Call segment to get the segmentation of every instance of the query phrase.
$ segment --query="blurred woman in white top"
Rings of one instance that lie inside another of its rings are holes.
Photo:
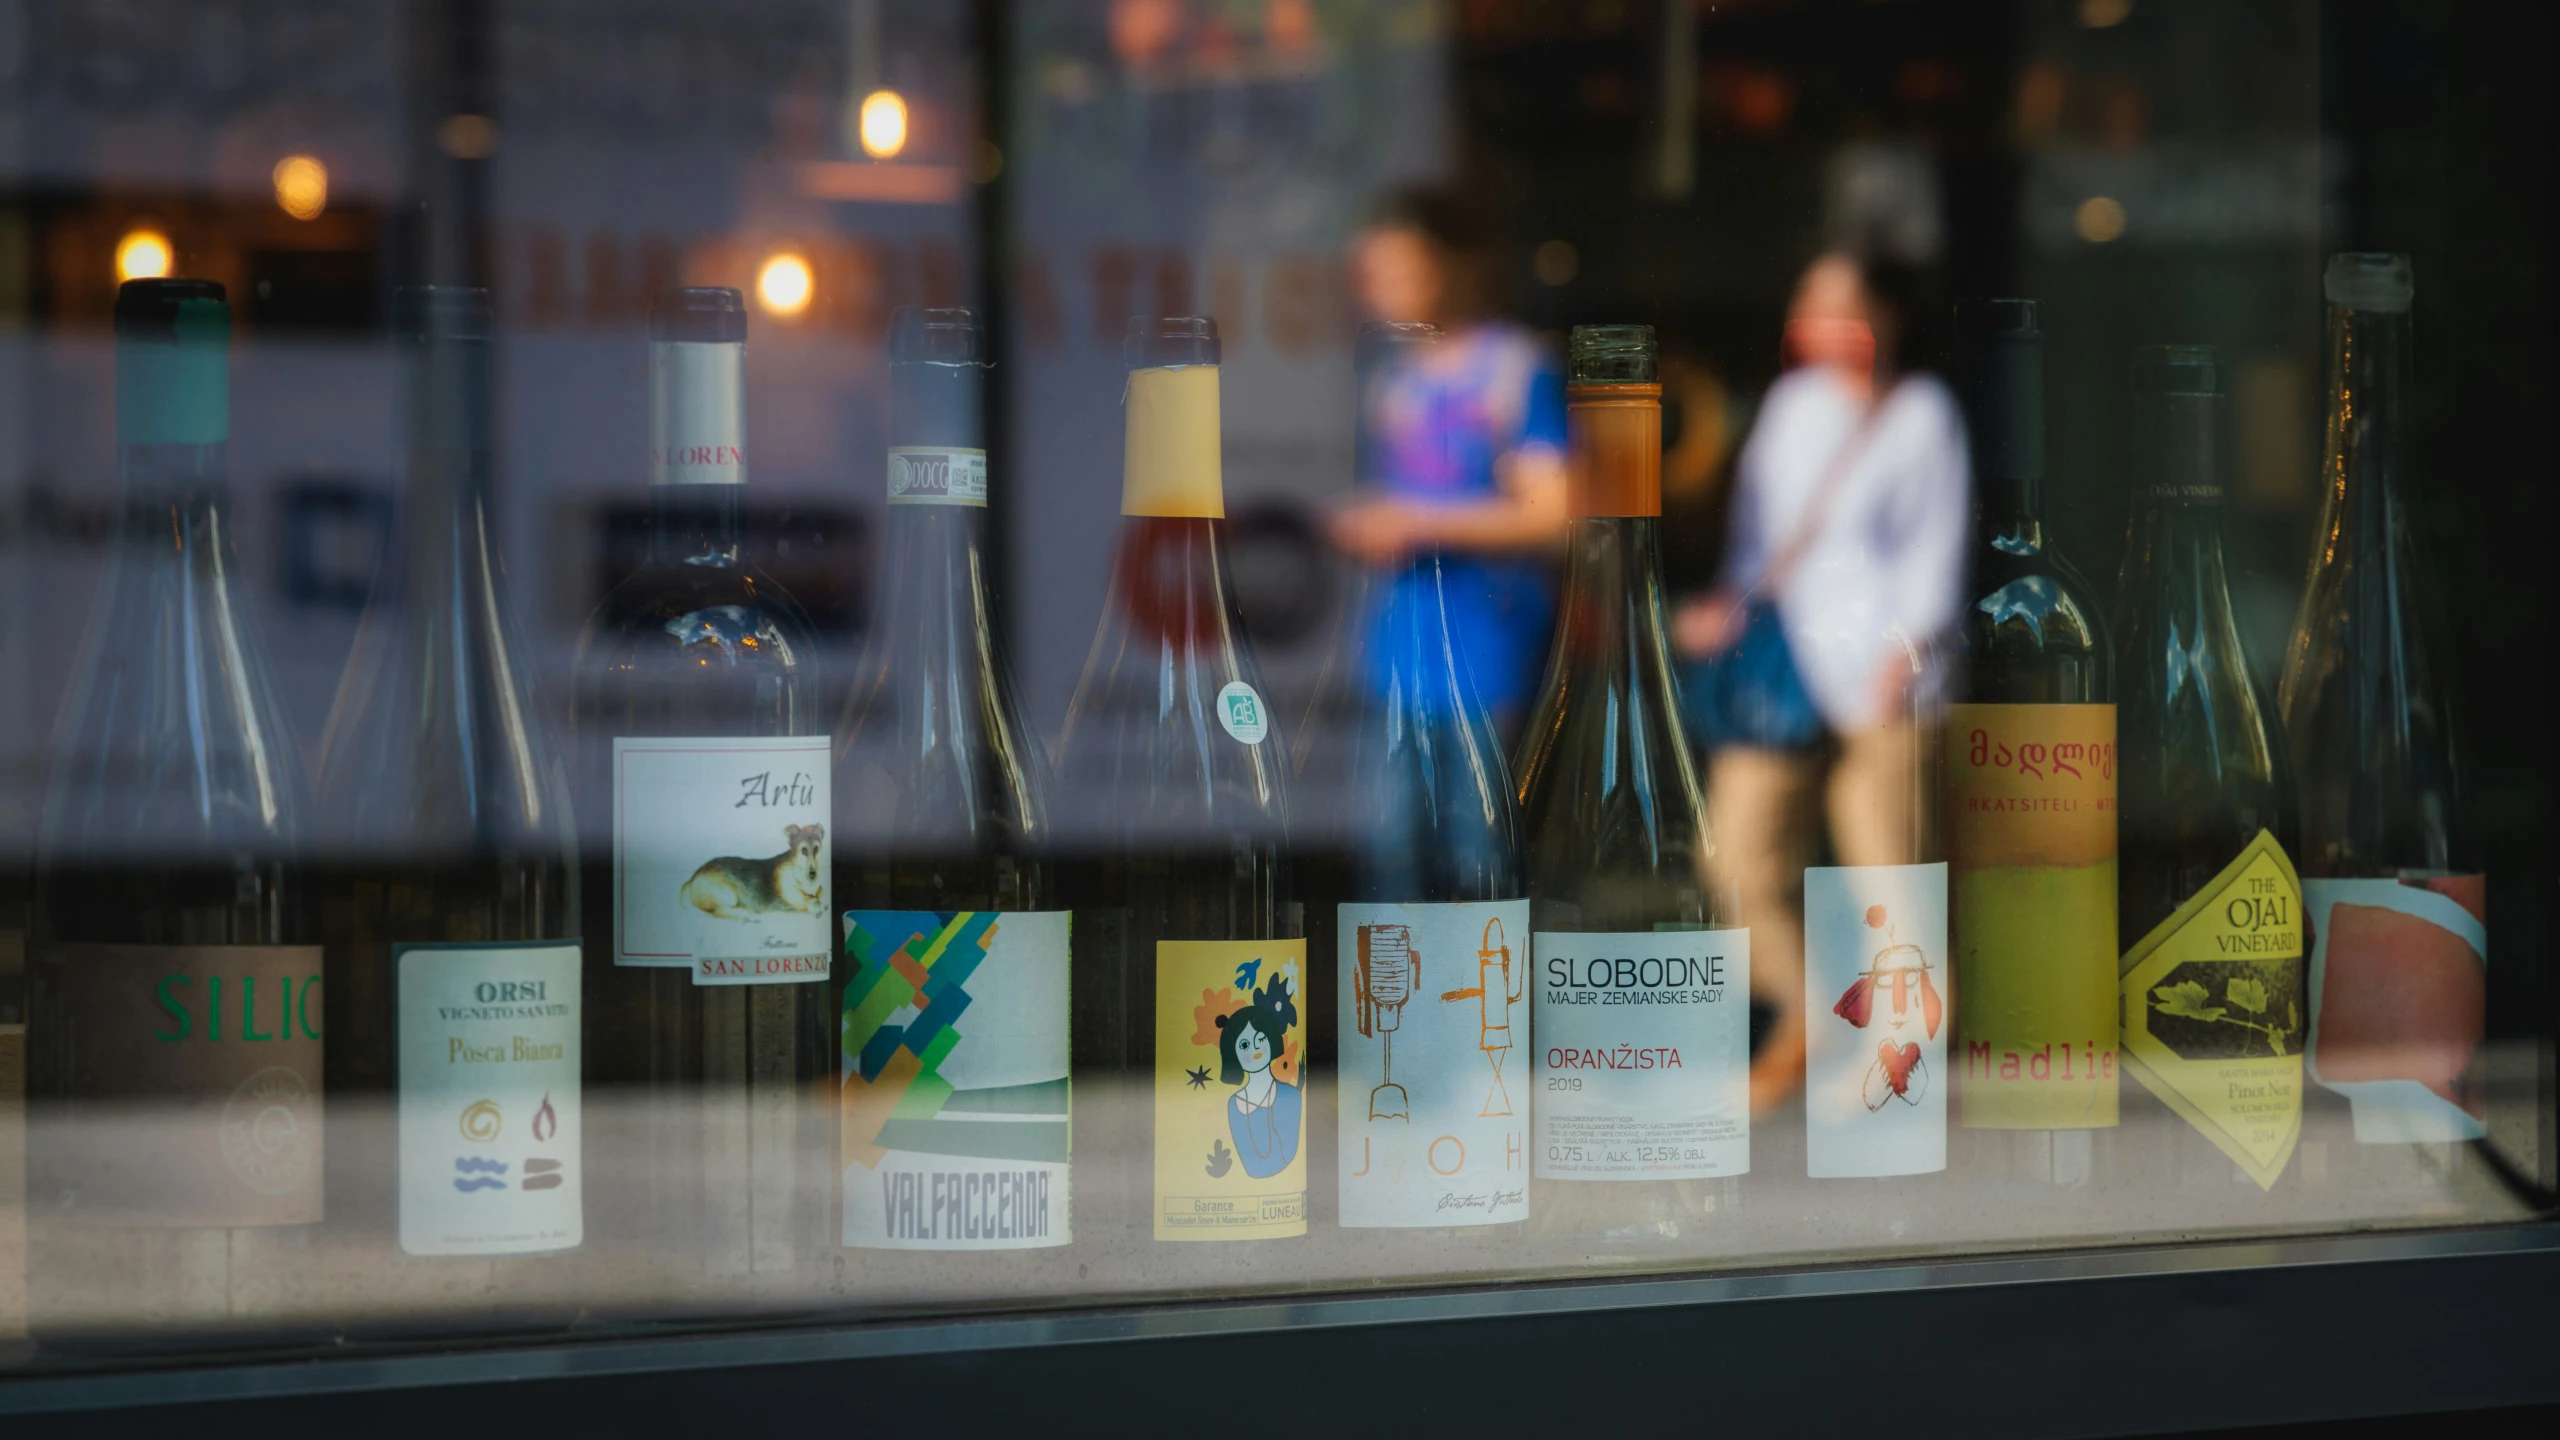
[[[1790,306],[1786,337],[1792,367],[1772,386],[1738,462],[1729,552],[1715,591],[1683,605],[1674,618],[1674,644],[1692,660],[1718,655],[1737,640],[1753,596],[1773,601],[1787,647],[1822,727],[1810,744],[1779,748],[1709,735],[1710,881],[1736,900],[1752,935],[1751,986],[1755,1002],[1777,1016],[1752,1070],[1755,1109],[1775,1104],[1801,1079],[1805,1050],[1802,870],[1819,859],[1816,824],[1827,819],[1833,863],[1851,866],[1910,864],[1928,858],[1925,763],[1935,759],[1941,652],[1960,606],[1969,468],[1960,410],[1944,384],[1910,367],[1919,283],[1909,267],[1835,253],[1817,258],[1804,274]]]

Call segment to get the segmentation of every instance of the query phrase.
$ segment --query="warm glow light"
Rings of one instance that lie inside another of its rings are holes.
[[[488,117],[472,113],[461,113],[447,117],[438,128],[438,144],[447,155],[464,160],[483,160],[495,151],[498,139],[497,127]]]
[[[115,262],[119,281],[165,277],[170,274],[173,262],[173,249],[167,237],[154,229],[136,228],[122,237],[115,250]]]
[[[285,157],[273,167],[272,177],[277,205],[290,216],[299,220],[311,220],[320,215],[326,207],[328,188],[328,173],[324,164],[315,157],[297,154]]]
[[[2110,28],[2123,22],[2129,15],[2132,8],[2131,0],[2081,0],[2079,11],[2080,22],[2084,27],[2095,29]]]
[[[2082,239],[2094,243],[2107,243],[2115,240],[2123,234],[2126,224],[2126,212],[2120,203],[2110,197],[2096,196],[2084,201],[2075,211],[2074,224],[2076,232]]]
[[[1573,244],[1560,239],[1551,239],[1538,246],[1532,254],[1532,268],[1536,277],[1543,285],[1561,286],[1570,282],[1578,272],[1579,263],[1578,254]]]
[[[908,110],[905,102],[894,90],[882,89],[870,93],[862,102],[859,113],[859,131],[861,143],[867,154],[876,159],[892,159],[904,149],[908,136]]]
[[[813,297],[814,279],[809,263],[798,254],[782,253],[768,258],[759,270],[756,282],[756,293],[759,302],[767,312],[782,318],[796,317],[807,309]]]

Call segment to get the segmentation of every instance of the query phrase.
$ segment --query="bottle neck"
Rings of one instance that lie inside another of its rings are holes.
[[[2219,451],[2220,398],[2215,396],[2171,394],[2143,397],[2136,491],[2138,505],[2171,509],[2192,508],[2207,512],[2217,533],[2223,483]]]
[[[887,562],[885,567],[883,633],[892,654],[909,664],[923,663],[974,670],[992,619],[985,550],[989,480],[982,419],[983,366],[975,363],[901,362],[890,365],[889,445],[886,460]]]
[[[1641,664],[1655,652],[1667,657],[1658,518],[1629,516],[1585,516],[1572,523],[1559,623],[1577,667],[1615,669]]]
[[[2044,546],[2042,507],[2045,470],[2045,432],[2041,336],[2030,333],[1975,336],[1959,351],[1959,390],[1965,406],[1974,477],[1974,515],[1977,541],[2001,552],[2020,556],[2040,553]]]
[[[2406,384],[2410,370],[2411,326],[2407,311],[2381,312],[2331,306],[2328,319],[2329,383],[2324,502],[2328,553],[2342,557],[2383,541],[2386,532],[2397,532],[2402,518],[2401,474],[2405,463]]]
[[[748,472],[743,409],[743,344],[658,341],[651,344],[651,415],[650,454],[653,491],[652,555],[668,563],[736,565],[740,558],[742,496]]]

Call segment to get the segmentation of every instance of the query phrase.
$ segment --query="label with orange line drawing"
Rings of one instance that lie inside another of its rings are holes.
[[[924,1250],[1000,1250],[1062,1246],[1070,1243],[1069,912],[856,911],[843,915],[844,952],[849,970],[843,998],[840,1090],[843,1244],[853,1247]]]
[[[399,1012],[399,1226],[403,1251],[420,1256],[490,1256],[570,1249],[583,1243],[580,948],[575,940],[524,943],[402,944],[394,946]]]

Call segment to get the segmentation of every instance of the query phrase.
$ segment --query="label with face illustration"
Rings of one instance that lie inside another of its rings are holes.
[[[828,891],[831,873],[829,738],[819,736],[614,738],[613,937],[615,964],[688,968],[697,984],[813,983],[825,980],[830,966]]]
[[[1299,1237],[1306,1233],[1305,1076],[1305,940],[1164,942],[1157,944],[1156,1053],[1154,1084],[1154,1237],[1173,1242]]]
[[[580,1065],[580,948],[574,941],[524,943],[404,944],[393,947],[398,989],[399,1224],[402,1249],[411,1255],[501,1255],[573,1248],[583,1239]]]
[[[1447,904],[1344,904],[1339,907],[1339,1159],[1341,1224],[1348,1227],[1489,1225],[1521,1220],[1528,1215],[1528,900]]]
[[[846,911],[839,1093],[843,1245],[873,1248],[935,1250],[1027,1249],[1070,1243],[1069,912],[912,912]]]
[[[1733,929],[1618,933],[1540,931],[1535,935],[1533,1174],[1541,1180],[1664,1181],[1739,1175],[1749,1171],[1749,931]]]
[[[1938,1172],[1946,1167],[1948,915],[1946,864],[1808,868],[1804,871],[1807,1167],[1811,1178],[1880,1177]]]

